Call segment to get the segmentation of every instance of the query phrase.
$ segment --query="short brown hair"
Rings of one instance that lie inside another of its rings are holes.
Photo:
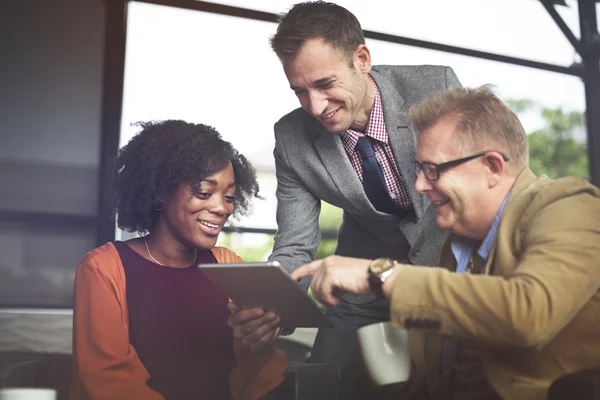
[[[518,171],[528,166],[528,160],[529,156],[527,136],[523,127],[518,118],[499,98],[493,91],[490,85],[484,85],[477,88],[453,88],[442,91],[425,99],[419,103],[412,106],[409,111],[410,118],[415,131],[421,132],[431,127],[444,118],[456,118],[457,123],[456,130],[459,135],[458,140],[461,146],[472,148],[482,151],[489,150],[497,150],[507,156]],[[491,142],[496,148],[486,148]]]
[[[306,41],[310,39],[321,38],[335,49],[340,51],[350,60],[357,47],[361,44],[365,44],[365,38],[360,24],[356,17],[348,10],[336,4],[322,1],[310,1],[296,4],[285,14],[280,17],[277,30],[270,40],[271,46],[279,58],[283,62],[293,59]]]

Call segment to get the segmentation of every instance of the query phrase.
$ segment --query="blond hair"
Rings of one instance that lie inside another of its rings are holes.
[[[474,151],[497,150],[509,158],[512,165],[519,171],[528,166],[529,154],[527,136],[517,116],[505,105],[493,91],[490,85],[484,85],[477,88],[453,88],[441,91],[412,106],[409,111],[410,118],[414,129],[418,132],[423,132],[445,118],[454,118],[457,123],[455,131],[459,145],[463,148]]]

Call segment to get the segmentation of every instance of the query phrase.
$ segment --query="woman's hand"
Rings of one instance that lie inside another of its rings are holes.
[[[274,312],[266,312],[261,308],[239,309],[235,303],[229,302],[228,309],[232,312],[227,321],[229,325],[233,330],[233,335],[247,346],[256,351],[270,344],[274,343],[280,332],[279,324],[281,320]]]

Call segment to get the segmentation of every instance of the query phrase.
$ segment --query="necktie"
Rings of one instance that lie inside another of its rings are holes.
[[[366,194],[373,205],[378,211],[391,214],[396,213],[397,208],[390,197],[386,186],[382,169],[376,157],[372,143],[368,137],[363,136],[358,139],[356,147],[361,156],[362,160],[363,186]]]

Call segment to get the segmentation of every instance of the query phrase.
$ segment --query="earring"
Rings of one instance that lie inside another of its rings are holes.
[[[162,211],[164,208],[164,201],[162,200],[158,200],[154,202],[154,210],[158,211]]]

